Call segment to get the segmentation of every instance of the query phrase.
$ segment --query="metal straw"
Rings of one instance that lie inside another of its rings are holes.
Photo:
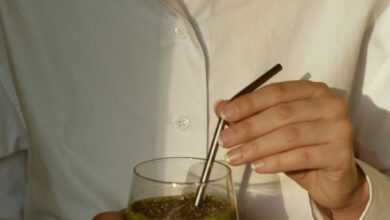
[[[210,176],[218,149],[219,146],[218,141],[221,132],[225,125],[225,121],[219,118],[216,126],[211,144],[210,149],[207,156],[206,162],[203,169],[199,185],[197,189],[195,202],[195,206],[198,207],[200,206],[203,199],[204,195]],[[282,70],[282,67],[279,63],[258,78],[230,99],[230,101],[242,95],[252,92],[271,78],[276,74]]]

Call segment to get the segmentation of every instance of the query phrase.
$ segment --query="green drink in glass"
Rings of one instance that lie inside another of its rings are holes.
[[[230,168],[226,165],[220,162],[215,162],[206,191],[204,199],[200,207],[195,207],[195,194],[199,180],[205,161],[204,159],[196,158],[186,158],[172,157],[170,158],[161,158],[142,162],[136,166],[133,171],[133,181],[127,213],[128,220],[238,220],[235,193],[233,188]]]

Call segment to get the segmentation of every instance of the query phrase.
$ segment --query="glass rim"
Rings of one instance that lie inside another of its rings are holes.
[[[206,158],[194,157],[157,157],[159,158],[155,158],[139,162],[132,169],[134,174],[139,177],[149,181],[164,184],[168,184],[189,185],[198,185],[201,183],[198,181],[190,181],[186,182],[172,181],[168,181],[160,180],[143,175],[138,172],[137,169],[138,168],[143,165],[151,162],[170,159],[186,159],[202,161],[206,162]],[[230,167],[226,164],[220,161],[215,160],[215,163],[221,165],[226,168],[226,174],[221,177],[216,178],[212,179],[210,178],[208,182],[209,183],[217,182],[218,181],[223,179],[227,177],[230,178],[232,171]]]

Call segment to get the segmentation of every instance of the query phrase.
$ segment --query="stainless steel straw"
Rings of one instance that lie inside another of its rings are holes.
[[[219,145],[218,140],[220,133],[225,125],[225,121],[219,118],[217,125],[215,129],[212,141],[202,173],[199,185],[197,189],[195,202],[195,206],[198,207],[201,205],[204,195],[210,176],[218,149]],[[241,95],[249,93],[253,91],[263,84],[271,78],[276,74],[282,70],[282,66],[279,64],[277,64],[246,87],[238,93],[232,98],[229,100],[233,100]]]

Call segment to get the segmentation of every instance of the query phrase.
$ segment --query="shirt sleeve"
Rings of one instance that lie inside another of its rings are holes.
[[[2,3],[0,0],[0,219],[15,220],[23,219],[23,208],[26,182],[25,175],[26,158],[27,140],[26,130],[23,118],[20,110],[20,106],[16,94],[14,84],[12,80],[11,70],[7,53],[3,28],[3,24],[4,20],[2,16]]]
[[[376,21],[368,38],[368,42],[366,50],[364,51],[365,57],[362,61],[362,68],[363,73],[361,79],[357,80],[356,87],[361,87],[355,90],[356,96],[355,102],[352,107],[357,143],[356,150],[358,158],[366,162],[376,168],[384,172],[390,171],[390,97],[389,99],[390,89],[389,85],[390,81],[390,7],[386,8]]]
[[[0,83],[0,159],[11,155],[16,152],[26,149],[25,136],[25,129],[22,122],[21,118],[20,118],[16,108],[7,94],[3,82]],[[5,72],[0,64],[0,75],[5,74]]]
[[[390,215],[390,211],[388,207],[390,200],[390,179],[386,176],[371,166],[366,163],[362,161],[358,161],[359,165],[362,169],[366,175],[367,181],[368,181],[369,191],[370,197],[367,205],[362,215],[359,220],[372,220],[389,219]]]
[[[390,211],[389,207],[390,199],[390,178],[385,174],[390,174],[390,102],[389,96],[390,92],[390,10],[388,0],[386,5],[376,18],[370,34],[367,39],[367,47],[364,51],[363,72],[364,74],[362,78],[357,101],[353,107],[356,110],[353,118],[356,130],[356,137],[358,144],[356,150],[358,159],[357,162],[365,174],[368,183],[370,196],[369,201],[360,219],[361,220],[373,220],[390,219]]]
[[[390,172],[390,101],[389,95],[390,91],[390,9],[388,6],[378,19],[374,28],[367,50],[367,60],[361,98],[359,104],[359,111],[356,118],[357,131],[357,135],[359,146],[357,150],[360,161],[357,162],[364,172],[368,181],[370,197],[368,204],[360,220],[371,220],[390,219],[390,211],[389,207],[390,199],[390,180],[389,176]]]
[[[7,52],[4,38],[4,34],[0,16],[0,159],[11,155],[27,148],[26,134],[26,130],[19,103],[16,93],[14,84],[12,80],[12,77],[8,60]]]
[[[377,18],[369,36],[367,47],[365,51],[364,74],[360,91],[360,96],[355,106],[357,110],[354,116],[354,120],[358,145],[356,150],[359,158],[358,163],[364,172],[368,182],[370,198],[365,210],[359,220],[371,220],[390,219],[390,211],[389,207],[390,199],[390,178],[385,175],[390,173],[390,101],[389,97],[390,91],[389,82],[390,84],[390,9],[387,2],[387,5]]]
[[[390,86],[390,10],[388,1],[383,1],[382,9],[377,11],[377,15],[373,15],[373,25],[368,31],[364,44],[367,48],[363,48],[360,65],[361,77],[354,82],[356,96],[353,102],[352,108],[356,137],[358,144],[356,148],[357,156],[357,163],[363,171],[367,180],[369,189],[369,201],[364,211],[359,220],[379,220],[390,219],[390,178],[385,174],[390,174]],[[313,216],[315,220],[330,220],[329,215],[319,208],[314,201],[311,201]]]

